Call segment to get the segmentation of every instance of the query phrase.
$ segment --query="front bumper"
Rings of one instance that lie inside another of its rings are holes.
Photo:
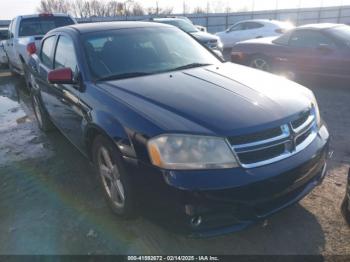
[[[151,196],[153,200],[146,202],[154,205],[153,212],[158,218],[160,223],[177,232],[182,232],[195,237],[206,237],[224,234],[244,229],[248,226],[265,219],[271,215],[297,202],[307,195],[311,190],[322,182],[326,174],[326,163],[329,147],[329,133],[324,125],[314,141],[306,148],[300,152],[286,159],[272,164],[250,169],[241,168],[218,170],[192,171],[167,171],[144,165],[138,171],[144,179],[143,184],[148,185],[147,198]]]

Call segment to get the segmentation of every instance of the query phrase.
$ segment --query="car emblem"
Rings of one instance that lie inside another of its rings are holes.
[[[288,125],[290,135],[289,136],[289,140],[286,145],[286,149],[290,152],[292,152],[296,150],[296,141],[297,135],[293,130],[290,124],[289,127]]]

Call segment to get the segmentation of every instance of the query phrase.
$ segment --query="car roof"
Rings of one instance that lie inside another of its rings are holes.
[[[100,31],[113,30],[123,29],[130,28],[149,28],[162,27],[171,28],[173,27],[165,24],[164,24],[140,21],[119,21],[117,22],[106,22],[90,23],[76,24],[63,27],[52,30],[51,32],[60,31],[67,29],[74,29],[78,32],[82,34],[96,32]]]
[[[309,24],[300,26],[296,29],[313,29],[320,30],[333,28],[335,27],[344,25],[345,24],[328,23],[321,23],[319,24]]]
[[[33,18],[40,17],[44,14],[38,13],[37,14],[23,15],[17,16],[23,19],[24,18]],[[52,15],[54,17],[69,17],[69,15],[68,14],[60,13],[49,13],[49,15]]]
[[[247,20],[239,21],[240,22],[255,22],[266,23],[277,24],[284,23],[288,23],[288,22],[276,20],[264,19],[251,19]]]
[[[156,21],[160,21],[158,22],[167,21],[184,21],[184,20],[183,18],[175,17],[167,17],[165,18],[154,18],[151,20]]]

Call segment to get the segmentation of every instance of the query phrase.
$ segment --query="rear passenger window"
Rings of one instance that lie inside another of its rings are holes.
[[[245,24],[245,28],[243,29],[248,30],[256,29],[264,27],[264,25],[256,22],[246,22]]]
[[[321,45],[333,46],[334,44],[331,39],[330,39],[322,34],[322,33],[310,30],[298,30],[293,33],[291,37],[289,42],[290,46],[296,47],[307,48],[315,48]]]
[[[44,40],[42,47],[41,54],[41,60],[44,65],[50,68],[52,68],[52,63],[53,63],[51,55],[54,48],[55,40],[55,36],[52,36]]]
[[[55,56],[54,69],[61,68],[71,68],[73,72],[76,70],[77,64],[76,56],[75,52],[74,45],[71,39],[65,36],[60,36],[57,46]]]

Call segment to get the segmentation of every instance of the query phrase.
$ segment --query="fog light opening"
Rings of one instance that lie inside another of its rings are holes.
[[[192,226],[197,227],[201,225],[202,223],[202,217],[200,216],[195,216],[191,218],[191,222],[190,220]]]

